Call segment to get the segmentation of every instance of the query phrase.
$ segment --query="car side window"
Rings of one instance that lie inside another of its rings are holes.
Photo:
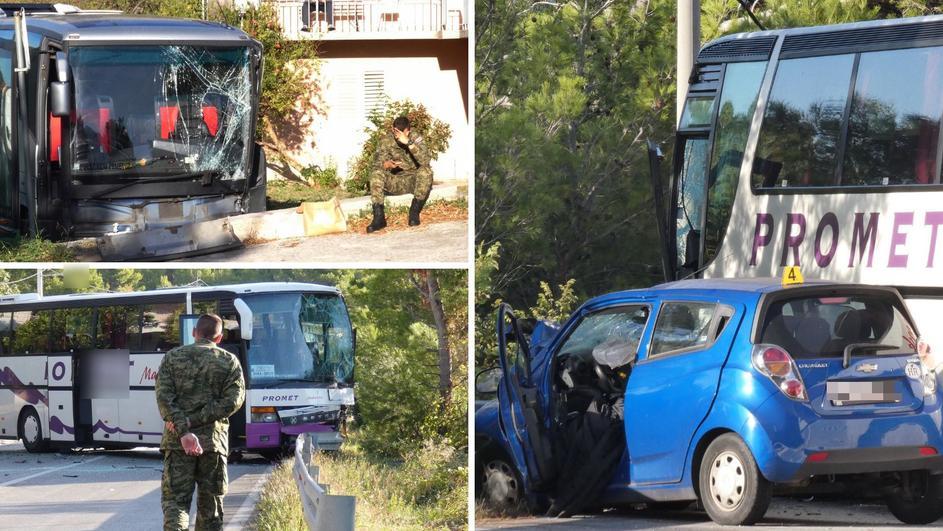
[[[666,302],[661,307],[653,332],[649,357],[659,356],[668,353],[692,349],[708,345],[719,335],[719,330],[712,326],[718,305],[714,303],[690,302]]]
[[[637,353],[639,343],[649,317],[649,307],[644,305],[627,305],[604,310],[585,316],[565,341],[558,352],[562,355],[592,356],[602,363],[601,359],[606,359],[606,365],[613,367],[624,365]]]

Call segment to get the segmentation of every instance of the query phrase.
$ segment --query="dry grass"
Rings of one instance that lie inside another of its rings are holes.
[[[292,468],[294,464],[294,458],[285,460],[275,469],[263,488],[260,499],[257,505],[258,515],[255,528],[259,531],[298,531],[307,530],[302,511],[300,497],[292,475]]]
[[[422,225],[451,221],[468,220],[468,205],[463,201],[431,201],[426,205],[421,214],[421,221]],[[380,234],[393,230],[402,230],[411,229],[408,225],[408,207],[393,207],[386,209],[387,227],[375,234]],[[365,211],[348,219],[348,232],[365,232],[366,227],[372,222],[372,212]]]

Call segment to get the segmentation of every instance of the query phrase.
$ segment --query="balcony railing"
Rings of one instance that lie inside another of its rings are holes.
[[[278,11],[281,26],[287,37],[298,39],[341,39],[414,37],[425,38],[444,38],[461,36],[468,30],[463,10],[454,0],[322,0],[318,1],[272,0]]]

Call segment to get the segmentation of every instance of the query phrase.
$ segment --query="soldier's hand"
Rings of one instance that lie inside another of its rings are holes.
[[[393,131],[394,137],[399,143],[404,145],[409,143],[409,137],[405,132],[393,127]]]
[[[403,164],[399,161],[392,160],[388,160],[383,162],[383,166],[384,170],[389,170],[395,168],[400,168]]]
[[[180,441],[186,454],[192,456],[198,456],[202,454],[203,450],[196,435],[192,433],[188,433],[181,438]]]
[[[175,431],[175,426],[173,422],[171,421],[166,421],[165,424],[165,428],[172,433],[176,432]]]

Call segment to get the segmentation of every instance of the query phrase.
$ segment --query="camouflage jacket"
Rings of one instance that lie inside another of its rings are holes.
[[[391,131],[381,135],[375,156],[374,166],[383,171],[383,162],[390,160],[402,162],[401,170],[416,170],[423,166],[429,166],[432,156],[422,137],[412,136],[410,145],[405,146],[397,142]]]
[[[158,407],[163,420],[173,422],[176,431],[172,432],[165,427],[161,444],[161,449],[182,449],[179,438],[188,432],[196,434],[204,451],[228,454],[228,441],[229,417],[241,407],[245,398],[245,384],[241,366],[236,356],[220,348],[209,340],[201,339],[193,344],[172,349],[164,357],[159,368],[155,386]]]

